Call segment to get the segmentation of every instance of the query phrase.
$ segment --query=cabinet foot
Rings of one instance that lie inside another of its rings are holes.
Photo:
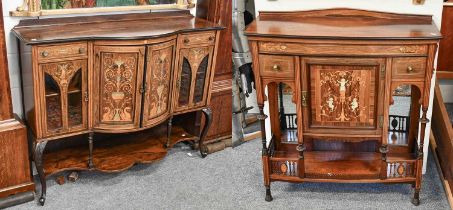
[[[204,141],[206,137],[210,127],[212,123],[212,111],[209,107],[207,108],[202,109],[202,111],[205,117],[205,124],[202,131],[200,135],[199,142],[199,147],[202,159],[203,158],[205,158],[208,154],[207,148],[205,144],[204,146]]]
[[[420,190],[416,190],[414,193],[414,197],[412,199],[412,201],[411,201],[414,206],[418,206],[420,204],[419,191]]]
[[[274,199],[273,198],[271,194],[270,186],[266,186],[266,192],[265,201],[270,202]]]
[[[39,204],[42,206],[44,206],[46,198],[44,197],[46,196],[41,196],[39,200]]]
[[[45,174],[43,168],[43,155],[47,142],[48,141],[44,141],[36,144],[34,154],[34,159],[37,171],[40,179],[41,185],[41,195],[39,201],[40,205],[43,206],[45,202],[46,192],[47,187],[46,184],[46,179]]]

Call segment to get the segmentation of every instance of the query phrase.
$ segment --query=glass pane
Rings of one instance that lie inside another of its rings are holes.
[[[81,8],[104,7],[127,6],[147,5],[168,4],[175,4],[177,0],[41,0],[41,5],[42,9],[50,10],[53,9],[62,9]]]
[[[68,91],[68,117],[69,127],[77,126],[82,124],[82,99],[83,101],[82,94],[82,75],[81,70],[77,70],[79,71],[72,77],[70,84],[69,82]]]
[[[193,98],[194,103],[197,103],[202,101],[203,99],[204,88],[205,84],[205,80],[208,67],[209,56],[206,56],[202,61],[197,71],[196,77],[196,81],[194,93],[194,100]]]
[[[61,93],[59,87],[57,83],[50,75],[46,74],[45,75],[46,106],[47,118],[47,126],[49,131],[52,131],[57,130],[62,128],[62,124],[61,101]]]
[[[408,146],[409,141],[415,137],[414,129],[412,123],[413,120],[417,120],[419,117],[419,107],[418,102],[419,98],[418,89],[413,86],[409,85],[401,85],[394,90],[392,94],[392,104],[389,109],[389,134],[388,141],[390,145]]]
[[[192,74],[192,70],[189,62],[185,57],[183,60],[182,72],[181,74],[180,81],[179,96],[178,103],[180,106],[187,105],[189,101],[190,91]]]
[[[297,137],[297,122],[296,105],[292,102],[293,96],[293,91],[290,86],[283,83],[279,83],[277,87],[278,89],[278,106],[279,118],[281,133],[281,142],[298,142]]]

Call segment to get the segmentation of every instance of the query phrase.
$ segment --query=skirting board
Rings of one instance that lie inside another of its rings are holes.
[[[13,195],[3,198],[0,199],[0,209],[2,209],[17,205],[32,201],[35,199],[35,195],[33,191],[30,191],[26,192]]]

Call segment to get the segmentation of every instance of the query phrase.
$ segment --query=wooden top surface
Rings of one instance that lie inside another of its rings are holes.
[[[347,9],[328,9],[326,10],[296,11],[290,12],[260,12],[259,16],[246,30],[246,35],[250,36],[273,37],[304,38],[327,39],[440,39],[441,35],[438,29],[432,20],[432,16],[428,15],[412,15],[376,12],[363,10]]]
[[[106,15],[79,17],[53,18],[45,19],[35,19],[21,20],[19,24],[12,29],[13,33],[22,41],[28,44],[36,44],[51,43],[84,40],[101,40],[122,39],[126,40],[137,39],[155,38],[185,32],[195,31],[218,30],[223,29],[223,27],[199,18],[193,17],[189,11],[174,11],[170,12],[139,13],[119,15]]]

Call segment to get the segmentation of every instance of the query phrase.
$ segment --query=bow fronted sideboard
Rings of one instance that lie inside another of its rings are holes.
[[[328,9],[324,10],[281,12],[261,12],[258,18],[246,29],[253,57],[253,65],[256,83],[258,105],[261,111],[260,118],[262,126],[262,159],[267,201],[272,201],[270,183],[274,181],[301,182],[380,183],[411,183],[414,189],[413,205],[418,205],[422,179],[424,137],[426,125],[429,121],[427,116],[434,59],[441,34],[430,16],[398,14],[350,9]],[[264,101],[269,101],[271,137],[267,145],[264,107]]]
[[[203,157],[208,153],[203,141],[208,131],[212,117],[209,108],[219,34],[223,28],[213,23],[194,17],[187,11],[112,15],[23,20],[12,31],[20,39],[25,113],[27,122],[34,138],[34,158],[42,186],[41,204],[45,203],[46,187],[45,177],[66,170],[96,170],[106,172],[116,172],[125,170],[136,163],[148,163],[162,159],[166,154],[168,148],[181,141],[190,141],[197,142]],[[46,152],[47,143],[78,135],[87,135],[87,146]],[[174,117],[202,110],[205,115],[206,121],[201,132],[189,132],[192,122],[186,122],[175,126]],[[96,144],[95,133],[116,133],[121,140]],[[122,137],[121,134],[139,132],[137,136]],[[143,134],[145,130],[157,127],[157,131]],[[157,132],[163,124],[164,132]]]

